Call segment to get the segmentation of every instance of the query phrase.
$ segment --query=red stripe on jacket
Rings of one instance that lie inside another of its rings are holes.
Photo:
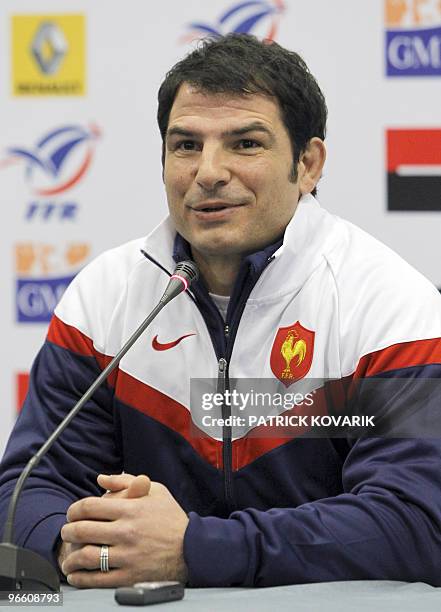
[[[361,358],[353,375],[353,378],[362,378],[374,376],[390,371],[410,367],[427,365],[441,363],[441,338],[429,339],[398,343],[366,355]]]
[[[222,449],[223,443],[210,437],[194,425],[190,411],[183,405],[156,389],[121,370],[118,370],[111,375],[112,385],[116,387],[115,395],[119,400],[176,432],[184,438],[202,458],[219,470],[223,468]],[[348,377],[342,381],[332,381],[327,391],[344,401],[345,389],[351,380],[378,374],[386,371],[418,365],[427,365],[431,363],[441,363],[441,338],[396,344],[362,357],[352,377]],[[234,470],[239,470],[268,452],[304,434],[307,430],[301,427],[272,427],[260,426],[252,429],[245,437],[232,441],[232,465]],[[100,353],[93,346],[92,340],[74,327],[66,324],[54,316],[50,325],[47,337],[49,341],[78,354],[95,357],[102,370],[113,358]],[[318,415],[327,415],[327,405],[324,389],[318,389],[311,414]],[[297,409],[284,412],[281,416],[289,414],[305,414],[305,410]]]
[[[70,351],[86,357],[94,357],[102,371],[109,364],[113,357],[104,354],[96,350],[91,339],[76,328],[63,322],[55,315],[52,316],[47,335],[47,340],[61,347]],[[118,372],[118,368],[116,368],[107,379],[108,384],[113,387],[115,386],[116,377]]]

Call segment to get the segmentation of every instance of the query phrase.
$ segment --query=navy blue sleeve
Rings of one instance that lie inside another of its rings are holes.
[[[441,365],[431,365],[386,374],[391,384],[386,380],[381,385],[365,384],[357,398],[358,406],[368,405],[381,412],[390,426],[383,437],[366,437],[351,440],[341,474],[343,494],[311,501],[294,508],[274,508],[264,511],[250,508],[234,512],[228,518],[204,517],[192,512],[184,541],[184,556],[188,567],[190,584],[194,586],[267,586],[328,581],[375,580],[421,581],[441,587],[441,409]],[[390,419],[393,411],[402,416],[397,420]],[[394,437],[400,431],[407,431],[407,437]],[[392,380],[393,375],[405,376],[400,381]],[[422,380],[424,374],[434,378]],[[411,431],[418,434],[410,438]]]
[[[112,390],[105,382],[73,420],[28,479],[18,504],[15,526],[15,542],[39,553],[56,565],[54,549],[69,506],[78,499],[88,496],[103,494],[96,482],[98,472],[117,473],[121,471],[120,454],[114,432]],[[46,440],[100,372],[99,366],[94,356],[77,354],[47,340],[39,353],[31,370],[29,391],[22,410],[11,433],[0,468],[0,524],[4,525],[11,493],[19,475],[30,458]]]
[[[441,440],[396,440],[371,438],[356,443],[345,462],[343,477],[344,493],[335,497],[310,502],[295,508],[274,508],[267,511],[259,511],[251,508],[232,513],[228,519],[200,516],[191,512],[184,543],[184,555],[189,571],[189,581],[192,586],[270,586],[310,582],[376,579],[383,580],[420,581],[441,586],[440,560],[441,553]]]

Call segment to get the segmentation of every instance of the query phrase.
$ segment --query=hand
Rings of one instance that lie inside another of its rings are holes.
[[[61,568],[72,586],[92,588],[126,586],[137,582],[155,580],[178,580],[185,583],[187,575],[183,554],[183,537],[188,524],[188,517],[166,488],[160,483],[152,482],[146,477],[134,477],[129,474],[113,477],[99,477],[99,484],[113,491],[100,497],[85,498],[71,505],[67,514],[68,523],[61,530],[65,555]],[[102,543],[109,545],[109,572],[101,572],[99,558]],[[135,491],[149,493],[136,497],[128,496]],[[119,487],[124,483],[128,484],[127,490]],[[81,546],[74,551],[70,546]]]
[[[149,478],[144,475],[134,476],[130,474],[110,475],[99,474],[97,480],[98,484],[106,490],[102,497],[131,498],[140,497],[149,493],[151,482]],[[62,541],[58,548],[57,555],[58,564],[61,571],[64,562],[71,553],[84,547],[83,546]]]

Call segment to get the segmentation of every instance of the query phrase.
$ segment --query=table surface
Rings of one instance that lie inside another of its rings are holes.
[[[326,609],[326,612],[382,611],[393,612],[421,611],[428,612],[441,612],[441,588],[435,588],[423,583],[410,583],[387,581],[350,581],[287,586],[259,589],[224,588],[186,589],[184,600],[159,604],[159,612],[267,612],[301,612],[305,611],[318,612]],[[71,612],[90,609],[97,612],[112,609],[137,609],[132,606],[120,606],[114,599],[114,589],[92,589],[78,590],[68,586],[63,586],[64,602],[62,608],[53,606],[38,606],[38,610],[61,610]],[[9,607],[29,611],[31,606],[14,605]]]

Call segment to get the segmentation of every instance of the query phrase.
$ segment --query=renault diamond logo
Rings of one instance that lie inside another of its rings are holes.
[[[86,88],[86,19],[84,14],[26,14],[12,15],[12,48],[11,61],[12,91],[15,96],[84,96]]]
[[[46,75],[54,75],[58,70],[60,65],[68,50],[68,46],[62,30],[53,22],[43,22],[38,29],[31,45],[31,51],[42,72]]]

